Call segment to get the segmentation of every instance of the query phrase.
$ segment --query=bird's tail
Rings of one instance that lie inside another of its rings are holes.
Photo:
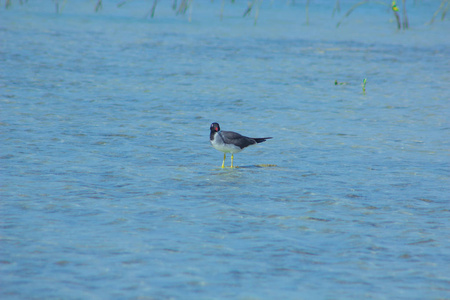
[[[264,138],[252,138],[258,143],[260,143],[266,141],[267,139],[271,139],[273,137],[268,137]]]

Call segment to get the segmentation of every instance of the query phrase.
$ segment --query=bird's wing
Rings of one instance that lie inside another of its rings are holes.
[[[225,143],[229,144],[233,144],[241,148],[242,149],[246,147],[257,143],[254,139],[247,137],[235,132],[227,131],[220,131],[221,136]]]

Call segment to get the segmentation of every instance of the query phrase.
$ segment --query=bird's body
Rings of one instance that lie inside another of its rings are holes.
[[[210,127],[210,142],[213,147],[218,150],[224,153],[224,158],[222,166],[223,169],[226,157],[226,153],[231,153],[231,168],[233,168],[234,153],[238,153],[248,146],[263,142],[272,137],[262,138],[253,138],[247,137],[235,132],[229,131],[221,131],[218,123],[212,123]]]

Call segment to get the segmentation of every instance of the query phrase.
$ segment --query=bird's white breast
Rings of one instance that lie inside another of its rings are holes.
[[[243,150],[240,147],[236,146],[233,144],[225,144],[220,134],[220,132],[219,132],[214,135],[214,139],[211,141],[210,141],[212,146],[217,150],[227,153],[237,153]]]

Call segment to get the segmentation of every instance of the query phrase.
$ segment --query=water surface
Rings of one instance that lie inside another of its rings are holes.
[[[376,5],[359,8],[336,29],[335,25],[354,2],[341,0],[342,12],[332,19],[332,8],[323,1],[312,1],[308,26],[303,4],[289,5],[285,2],[264,1],[255,27],[254,16],[241,19],[246,3],[225,4],[222,21],[220,17],[221,2],[195,1],[191,16],[175,16],[168,3],[159,2],[154,20],[142,18],[149,8],[146,2],[132,1],[120,9],[108,1],[100,13],[93,13],[93,3],[68,1],[61,14],[55,14],[52,2],[40,1],[0,11],[1,190],[0,294],[2,299],[281,299],[444,299],[450,296],[449,148],[450,53],[447,21],[426,25],[440,2],[431,1],[408,7],[411,30],[398,32],[391,13]],[[208,144],[210,122],[219,122],[222,128],[255,137],[270,136],[274,138],[235,155],[236,169],[220,169],[223,155]],[[367,77],[366,93],[362,92],[361,82]]]

